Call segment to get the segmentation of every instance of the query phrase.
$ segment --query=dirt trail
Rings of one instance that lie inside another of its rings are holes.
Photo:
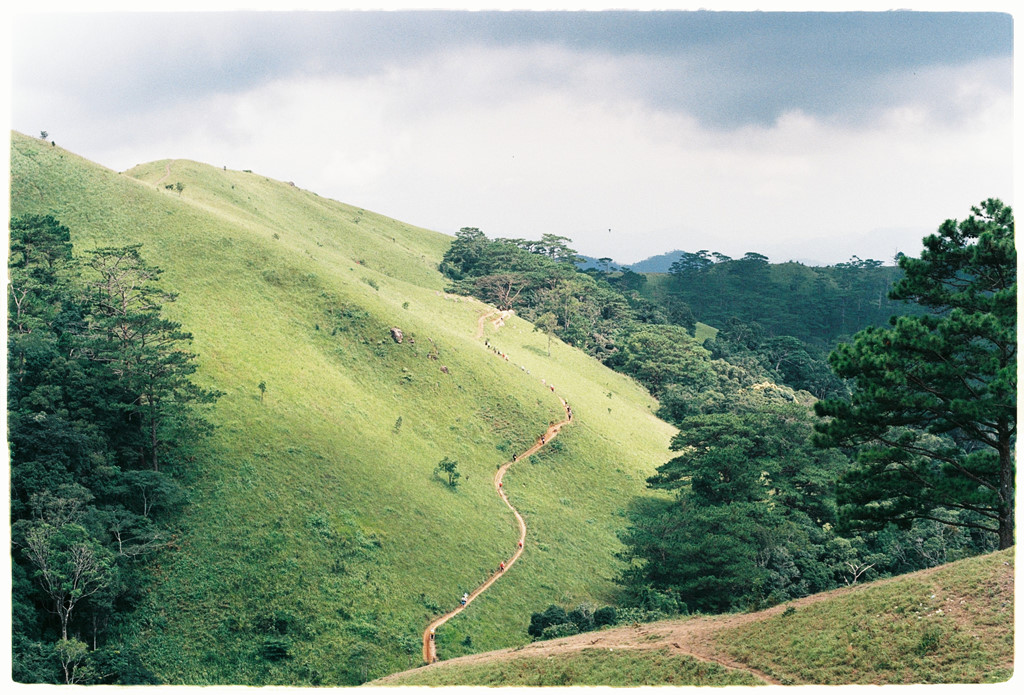
[[[171,163],[173,163],[173,159],[166,164],[165,173],[160,179],[156,181],[154,185],[158,187],[161,183],[169,177],[171,172]]]
[[[714,637],[716,632],[750,621],[764,618],[764,613],[739,615],[703,617],[677,622],[654,625],[640,624],[587,633],[560,639],[535,642],[519,647],[458,657],[430,667],[457,667],[462,664],[524,658],[542,658],[554,655],[593,649],[610,650],[654,650],[667,649],[672,653],[684,655],[703,661],[716,663],[724,667],[749,673],[772,685],[783,684],[768,674],[727,656],[716,647]],[[400,674],[393,674],[377,682],[386,686],[389,679]]]
[[[497,315],[492,321],[492,325],[497,329],[504,325],[504,320],[515,313],[513,310],[494,312],[483,314],[478,318],[476,337],[478,340],[483,338],[485,324],[488,318]]]
[[[572,419],[572,413],[566,401],[558,397],[566,415],[565,419],[549,426],[544,434],[528,449],[504,464],[496,471],[493,481],[494,488],[505,504],[512,512],[519,526],[519,536],[516,549],[512,556],[504,562],[504,569],[497,570],[482,584],[470,593],[465,603],[432,621],[425,629],[423,636],[423,656],[425,663],[431,664],[437,661],[436,643],[433,638],[436,629],[461,612],[511,568],[524,551],[527,527],[522,516],[509,500],[503,488],[503,478],[505,473],[513,464],[526,458],[538,451],[555,437],[563,426],[570,423]],[[478,318],[477,335],[478,340],[483,337],[485,321],[496,314],[499,316],[493,322],[496,328],[500,327],[512,311],[485,313]],[[507,360],[507,356],[496,351],[497,356]],[[553,391],[553,387],[547,386]]]
[[[519,647],[469,655],[445,661],[443,667],[453,667],[457,664],[520,658],[543,657],[590,649],[627,650],[665,649],[703,661],[717,663],[727,668],[745,671],[772,685],[783,684],[768,674],[729,657],[715,644],[716,633],[750,622],[762,620],[783,611],[789,606],[802,607],[853,589],[851,587],[802,598],[755,613],[704,616],[681,620],[619,627],[557,639],[534,642]],[[387,685],[388,676],[379,682]]]

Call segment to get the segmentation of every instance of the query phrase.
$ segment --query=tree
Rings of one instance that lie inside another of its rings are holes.
[[[30,215],[10,220],[10,236],[9,330],[16,334],[27,334],[38,328],[52,325],[70,294],[67,285],[68,270],[73,266],[70,231],[51,216]]]
[[[89,669],[84,665],[88,656],[88,647],[84,642],[78,639],[68,639],[64,638],[54,645],[54,651],[61,665],[65,683],[69,685],[79,683],[87,676],[83,673]]]
[[[446,456],[440,461],[435,469],[435,473],[446,477],[448,486],[456,488],[458,484],[458,479],[462,476],[458,469],[458,463],[450,459]]]
[[[520,273],[502,273],[483,276],[475,279],[474,283],[476,294],[485,300],[496,305],[502,310],[512,309],[519,296],[529,285],[529,278]]]
[[[185,490],[163,472],[154,471],[157,461],[144,453],[154,410],[158,410],[156,424],[161,462],[167,462],[172,447],[182,463],[209,427],[189,410],[189,386],[169,387],[165,375],[154,383],[162,390],[145,388],[148,379],[190,357],[172,337],[181,334],[176,324],[161,321],[158,305],[168,297],[151,286],[155,275],[131,249],[93,255],[88,279],[72,254],[71,233],[52,217],[30,215],[10,220],[7,410],[12,553],[13,673],[22,682],[145,682],[152,679],[122,642],[106,651],[104,632],[116,633],[139,592],[145,556],[167,542],[166,524],[185,500]],[[195,370],[186,367],[177,374],[186,376]]]
[[[192,335],[180,329],[182,325],[164,318],[161,313],[162,303],[176,300],[176,295],[162,290],[157,283],[162,270],[148,264],[141,256],[139,244],[120,248],[105,248],[90,252],[90,300],[94,309],[87,324],[94,337],[87,351],[92,359],[106,364],[120,379],[131,400],[124,406],[132,420],[138,424],[140,435],[140,460],[147,460],[153,470],[159,470],[163,450],[182,440],[179,433],[203,430],[205,423],[193,417],[191,406],[213,402],[221,394],[198,387],[190,378],[196,370],[195,355],[182,349],[192,340]]]
[[[547,355],[550,356],[550,350],[551,338],[558,326],[558,322],[556,316],[551,312],[546,312],[535,320],[534,331],[541,331],[547,335]]]
[[[758,402],[756,408],[736,403],[736,412],[690,416],[682,420],[670,447],[680,455],[658,467],[647,486],[676,492],[675,501],[639,498],[628,511],[630,526],[621,536],[626,548],[620,556],[630,563],[619,581],[636,603],[651,591],[678,596],[689,609],[720,611],[731,608],[777,602],[835,586],[822,548],[836,517],[831,501],[834,472],[843,462],[839,452],[815,448],[811,442],[813,418],[806,405]]]
[[[581,260],[574,249],[567,245],[571,241],[568,237],[546,233],[542,235],[541,240],[532,251],[538,253],[545,255],[559,263],[575,264]]]
[[[23,524],[25,554],[36,569],[35,575],[43,590],[50,600],[51,610],[59,618],[62,640],[68,640],[68,627],[76,607],[86,598],[104,589],[112,582],[115,571],[112,554],[90,535],[86,528],[73,520],[65,520],[42,518]]]
[[[479,228],[471,227],[463,227],[456,235],[456,239],[444,256],[439,268],[443,273],[455,280],[461,279],[474,270],[484,254],[488,243],[485,235]]]
[[[972,215],[961,222],[947,220],[925,242],[920,258],[902,257],[899,262],[906,275],[890,292],[889,298],[916,302],[930,311],[926,315],[893,317],[890,328],[869,328],[857,334],[851,344],[841,345],[829,356],[837,375],[854,381],[852,398],[819,402],[815,409],[825,420],[817,425],[821,444],[858,447],[857,465],[843,477],[839,490],[842,517],[848,526],[877,530],[889,520],[906,529],[915,519],[931,519],[997,534],[1000,549],[1014,544],[1014,488],[1016,412],[1016,260],[1012,209],[991,198],[972,210]],[[954,516],[939,513],[943,509],[963,512]]]

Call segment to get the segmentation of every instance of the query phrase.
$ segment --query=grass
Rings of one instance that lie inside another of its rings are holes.
[[[1013,549],[954,563],[875,584],[754,623],[718,633],[717,644],[731,656],[788,683],[817,684],[986,683],[1007,681],[1013,673]]]
[[[671,653],[667,650],[625,650],[585,649],[577,652],[535,657],[508,657],[484,663],[457,664],[409,672],[382,684],[389,686],[511,686],[527,687],[548,686],[606,686],[629,687],[652,686],[752,686],[765,684],[752,675],[711,662],[700,661],[691,657]]]
[[[504,486],[530,524],[522,561],[467,611],[437,632],[442,657],[521,644],[530,613],[557,601],[607,602],[614,590],[621,500],[644,492],[644,481],[667,457],[672,428],[650,415],[656,404],[641,388],[555,340],[548,358],[545,337],[515,317],[485,335],[513,358],[501,362],[475,338],[477,319],[489,307],[447,295],[436,267],[451,239],[263,177],[180,160],[156,162],[119,174],[36,139],[11,135],[11,214],[50,213],[71,229],[77,253],[97,246],[142,243],[145,258],[164,269],[163,285],[180,295],[165,311],[194,334],[201,383],[226,393],[210,414],[217,428],[199,465],[178,471],[191,493],[175,546],[156,559],[147,596],[126,630],[148,667],[170,684],[348,685],[420,664],[419,635],[430,618],[448,609],[514,550],[515,522],[491,488],[492,472],[563,414],[543,378],[572,404],[577,421],[555,440],[560,446],[513,466]],[[431,473],[444,455],[458,461],[463,478],[454,492]],[[389,336],[394,325],[406,335],[400,345]],[[178,180],[185,185],[181,194],[163,187]]]
[[[959,561],[929,570],[831,592],[757,614],[735,624],[737,616],[699,616],[647,624],[641,629],[620,627],[534,645],[544,653],[505,651],[391,675],[373,685],[516,685],[617,686],[640,685],[747,685],[764,683],[751,670],[790,685],[847,685],[1000,683],[1013,677],[1013,588],[1014,554],[1013,549]],[[666,643],[689,644],[706,658],[735,665],[733,670],[666,650]],[[600,642],[606,646],[578,648]]]

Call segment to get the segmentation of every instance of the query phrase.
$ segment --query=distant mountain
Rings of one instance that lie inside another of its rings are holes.
[[[613,261],[608,265],[609,270],[620,270],[627,267],[636,272],[667,273],[672,263],[684,254],[684,251],[677,250],[670,252],[650,257],[633,264],[621,264]],[[584,255],[578,255],[582,260],[576,264],[581,271],[593,268],[603,268],[604,264],[598,258]]]
[[[639,273],[667,273],[673,263],[681,257],[685,252],[681,250],[675,250],[670,252],[650,257],[632,264],[629,266],[632,271]]]
[[[600,259],[594,257],[578,254],[578,257],[583,260],[576,263],[576,267],[581,270],[585,270],[593,268],[604,268],[604,264],[600,262]],[[607,268],[610,270],[618,270],[624,267],[619,264],[612,261]]]

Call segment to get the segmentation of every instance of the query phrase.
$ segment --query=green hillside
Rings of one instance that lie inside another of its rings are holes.
[[[486,322],[484,337],[511,357],[497,359],[477,336],[478,318],[492,310],[480,302],[443,294],[444,280],[436,268],[451,239],[260,176],[181,160],[160,161],[119,174],[36,139],[14,134],[11,147],[11,215],[51,214],[70,229],[77,254],[95,247],[141,243],[144,258],[164,270],[162,284],[180,297],[164,311],[194,334],[199,384],[225,393],[210,414],[217,430],[186,476],[191,497],[174,544],[156,559],[147,596],[122,633],[160,680],[178,684],[353,684],[420,664],[420,634],[430,618],[450,608],[514,550],[515,522],[490,485],[495,468],[529,446],[562,411],[548,384],[572,405],[575,417],[552,447],[510,469],[504,487],[529,524],[525,555],[512,571],[437,635],[442,658],[524,644],[529,613],[552,602],[609,601],[613,589],[622,505],[645,490],[644,480],[666,459],[673,428],[651,415],[657,404],[637,384],[554,340],[547,357],[547,337],[513,316],[498,329]],[[453,492],[432,474],[444,456],[457,460],[463,483]],[[268,642],[287,648],[286,658],[267,658]],[[392,341],[391,327],[402,329],[403,342]]]
[[[684,685],[842,684],[993,683],[1008,681],[1014,673],[1013,604],[1014,553],[1012,549],[968,559],[890,579],[815,595],[753,614],[698,617],[586,633],[563,639],[537,642],[525,648],[482,654],[390,676],[373,685],[584,685],[629,686],[665,684]]]

